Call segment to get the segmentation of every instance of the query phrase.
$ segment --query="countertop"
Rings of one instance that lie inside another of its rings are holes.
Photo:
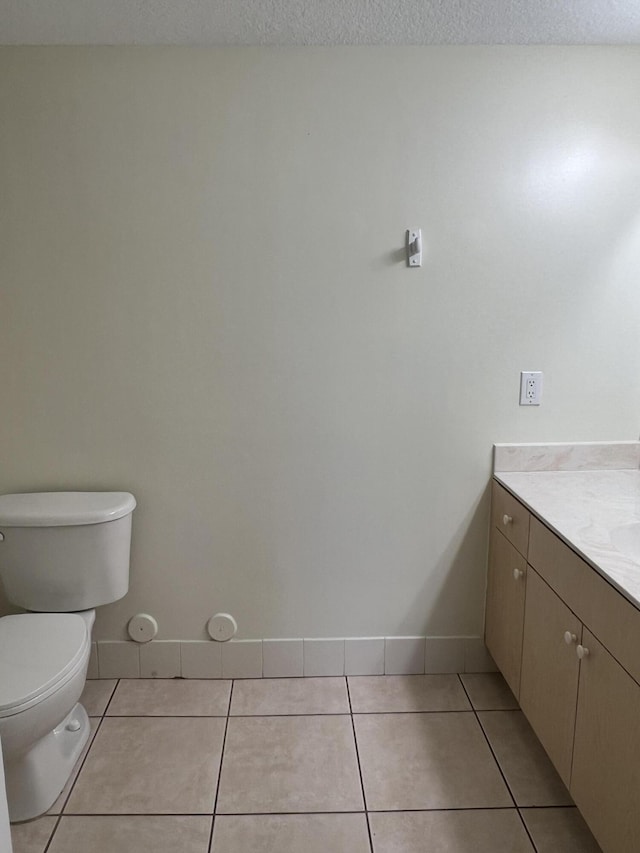
[[[616,588],[633,604],[640,609],[640,552],[636,553],[636,547],[622,540],[635,532],[633,525],[640,525],[640,471],[637,467],[617,470],[566,470],[494,471],[494,477],[535,515]]]

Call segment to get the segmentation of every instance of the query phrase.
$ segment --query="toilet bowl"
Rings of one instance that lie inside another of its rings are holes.
[[[5,778],[9,811],[12,822],[27,820],[45,812],[55,801],[62,790],[89,736],[89,722],[86,712],[78,702],[84,686],[90,650],[91,629],[95,616],[93,610],[83,614],[27,614],[0,618],[0,738],[4,746]]]
[[[120,599],[128,591],[131,517],[136,501],[130,493],[58,493],[0,495],[0,574],[8,599],[31,612],[0,618],[0,727],[8,808],[11,822],[25,821],[41,815],[51,807],[63,789],[90,735],[88,714],[78,701],[84,688],[91,646],[91,631],[95,618],[94,607]]]

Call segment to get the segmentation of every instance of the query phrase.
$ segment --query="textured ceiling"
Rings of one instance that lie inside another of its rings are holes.
[[[0,0],[0,44],[200,44],[209,45],[472,44],[640,44],[640,0]]]

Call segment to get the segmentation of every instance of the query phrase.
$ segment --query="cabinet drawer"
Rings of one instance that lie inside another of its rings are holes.
[[[497,527],[523,556],[527,556],[529,536],[529,512],[505,489],[493,480],[491,522],[493,527]]]
[[[558,595],[578,617],[598,638],[618,661],[640,683],[640,612],[600,575],[536,518],[532,516],[529,547],[529,562]]]
[[[489,568],[487,589],[485,642],[497,665],[515,696],[519,695],[526,578],[526,560],[497,529],[492,528],[490,538]]]

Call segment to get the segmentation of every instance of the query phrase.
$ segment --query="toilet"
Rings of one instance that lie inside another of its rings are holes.
[[[136,505],[134,496],[125,492],[50,492],[0,495],[0,579],[9,601],[30,612],[0,617],[0,732],[10,822],[26,821],[46,812],[57,799],[90,735],[89,719],[79,700],[85,683],[96,607],[121,599],[128,592],[132,512]]]
[[[12,845],[5,788],[3,764],[2,759],[2,745],[0,740],[0,850],[3,853],[12,853]]]

